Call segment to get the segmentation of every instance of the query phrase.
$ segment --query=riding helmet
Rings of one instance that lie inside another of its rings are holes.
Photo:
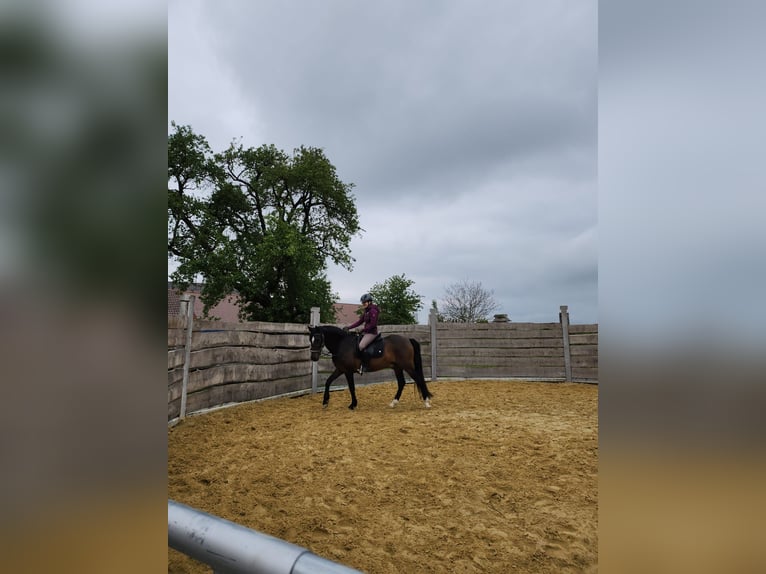
[[[372,301],[372,298],[370,294],[368,293],[366,293],[361,296],[360,301],[363,303],[367,301]]]

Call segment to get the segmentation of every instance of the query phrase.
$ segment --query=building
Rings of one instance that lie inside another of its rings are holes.
[[[198,318],[202,317],[204,305],[200,299],[202,285],[198,283],[191,284],[183,293],[173,287],[172,282],[168,282],[168,316],[176,316],[180,314],[180,300],[182,295],[195,295],[194,308],[194,317]],[[232,294],[227,297],[216,305],[210,310],[209,315],[226,322],[239,322],[239,304],[238,306],[236,295]]]
[[[361,305],[356,303],[335,303],[334,307],[336,314],[336,319],[335,323],[338,325],[350,325],[359,319],[359,316],[356,311],[361,308]]]
[[[172,282],[168,282],[168,316],[178,316],[180,312],[180,300],[182,295],[195,295],[194,310],[194,318],[202,317],[204,306],[199,297],[202,285],[197,283],[191,284],[187,290],[182,293],[173,287]],[[232,294],[209,310],[211,316],[226,322],[240,322],[239,313],[239,306],[237,302],[236,294]],[[356,312],[361,306],[354,303],[335,303],[336,320],[335,324],[342,325],[347,325],[356,321],[359,317]],[[327,322],[322,320],[323,324]]]

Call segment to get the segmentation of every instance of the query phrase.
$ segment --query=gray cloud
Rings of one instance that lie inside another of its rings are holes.
[[[350,1],[222,3],[201,1],[169,4],[169,118],[190,124],[219,148],[239,136],[247,146],[270,142],[288,151],[302,144],[323,147],[344,181],[353,182],[364,233],[351,244],[357,262],[353,274],[331,266],[329,276],[343,301],[355,301],[366,288],[395,274],[406,273],[427,302],[441,298],[445,285],[467,278],[483,282],[515,320],[557,319],[558,306],[575,295],[580,301],[583,322],[596,320],[596,11],[596,2],[444,2],[423,4],[400,1],[371,5]]]

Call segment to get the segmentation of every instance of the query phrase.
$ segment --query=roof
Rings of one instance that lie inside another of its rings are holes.
[[[170,288],[168,288],[168,298],[167,303],[169,316],[173,315],[174,316],[180,314],[180,294],[178,290]]]

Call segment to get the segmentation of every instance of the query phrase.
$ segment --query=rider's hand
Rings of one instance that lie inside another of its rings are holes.
[[[343,331],[347,333],[349,332],[349,328],[346,326],[345,325],[342,329]]]

